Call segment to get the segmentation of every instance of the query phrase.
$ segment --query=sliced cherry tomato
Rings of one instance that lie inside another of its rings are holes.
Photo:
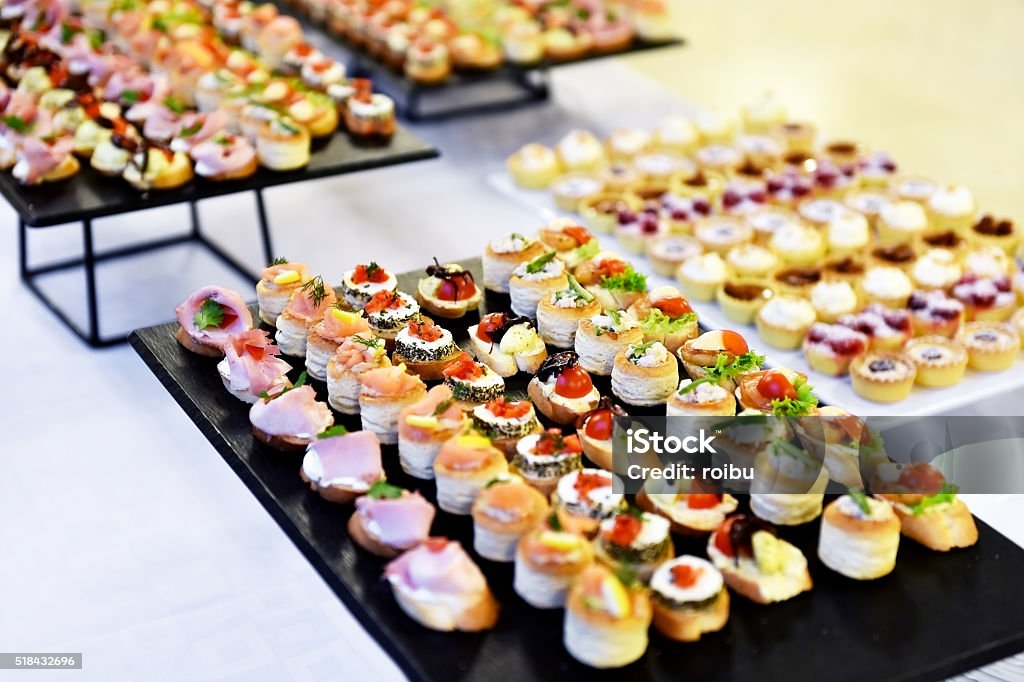
[[[623,261],[615,259],[609,259],[602,262],[600,266],[600,274],[604,276],[608,277],[623,273],[627,270],[628,265]]]
[[[222,307],[222,320],[219,326],[223,329],[227,328],[238,319],[238,315],[233,311],[226,307]]]
[[[448,543],[447,538],[441,537],[431,537],[424,541],[423,544],[425,548],[432,552],[439,552],[445,549]]]
[[[246,344],[244,350],[257,362],[264,360],[266,348],[260,345],[256,345]]]
[[[943,473],[928,463],[919,462],[905,466],[901,469],[898,482],[911,491],[923,494],[935,494],[940,492],[945,481]]]
[[[483,317],[479,324],[476,332],[476,336],[487,343],[493,342],[492,333],[501,328],[504,323],[505,317],[505,313],[492,313]]]
[[[364,307],[364,311],[369,314],[389,309],[395,309],[403,306],[403,300],[396,292],[386,291],[378,291]]]
[[[499,397],[486,404],[486,409],[497,417],[512,419],[519,418],[526,416],[530,411],[531,404],[527,401],[515,401],[509,402],[503,397]]]
[[[681,588],[688,588],[694,586],[704,571],[700,567],[695,567],[685,564],[677,564],[671,568],[671,575],[674,585]]]
[[[475,284],[470,276],[466,275],[458,275],[444,278],[439,285],[435,293],[436,297],[441,300],[450,301],[466,300],[472,296],[476,291]]]
[[[584,245],[593,239],[591,233],[584,227],[576,225],[578,226],[568,226],[563,228],[562,232],[576,241],[580,245]]]
[[[584,431],[587,436],[596,440],[611,440],[614,426],[614,419],[611,410],[601,410],[591,415],[587,420]]]
[[[605,540],[621,547],[630,547],[636,539],[641,533],[643,525],[641,519],[629,514],[620,514],[615,517],[614,524],[611,530],[604,533]]]
[[[687,506],[692,509],[706,509],[713,508],[721,503],[722,497],[720,494],[690,494],[686,496]]]
[[[468,353],[463,352],[442,369],[443,375],[447,378],[453,378],[465,381],[472,381],[482,376],[484,372]]]
[[[563,397],[573,399],[585,397],[593,390],[593,384],[590,375],[581,367],[576,366],[567,368],[556,378],[555,393]]]
[[[653,303],[653,307],[658,309],[670,318],[678,318],[688,313],[692,312],[692,308],[685,297],[669,297]]]
[[[424,320],[414,320],[409,323],[408,327],[410,335],[427,342],[435,341],[441,338],[443,334],[441,328],[431,322]]]
[[[735,355],[741,355],[749,351],[749,347],[743,336],[736,332],[729,330],[722,330],[722,342],[724,350]]]
[[[731,541],[729,536],[732,524],[737,517],[732,517],[725,520],[715,533],[714,540],[715,547],[727,557],[733,557],[734,555]]]
[[[381,283],[387,281],[388,277],[388,273],[374,262],[368,265],[356,265],[352,278],[353,283],[360,284],[369,282],[376,283]]]
[[[771,400],[789,398],[794,400],[797,396],[795,388],[788,378],[780,372],[768,372],[762,376],[757,385],[758,392],[763,396]]]
[[[610,486],[612,484],[610,474],[580,472],[577,476],[574,486],[575,491],[579,494],[580,499],[584,501],[589,501],[589,494],[594,490]]]

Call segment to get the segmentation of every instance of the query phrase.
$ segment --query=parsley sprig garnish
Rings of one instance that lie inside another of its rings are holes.
[[[164,106],[177,115],[181,115],[186,111],[187,107],[184,101],[174,95],[168,95],[163,102]]]
[[[383,480],[377,480],[369,489],[366,494],[372,499],[378,500],[381,499],[396,499],[401,497],[404,492],[402,488],[390,484]]]
[[[269,391],[264,391],[259,394],[259,397],[265,400],[265,402],[269,402],[284,395],[290,391],[305,385],[307,380],[307,375],[306,371],[303,371],[298,378],[295,383],[282,389],[282,390],[272,395],[267,392]]]
[[[4,115],[1,120],[8,127],[18,133],[25,133],[33,127],[33,123],[25,120],[17,116],[11,115]]]
[[[564,527],[559,518],[557,512],[552,511],[549,515],[547,519],[547,523],[553,531],[559,532],[564,531]]]
[[[211,299],[206,299],[194,315],[193,320],[196,327],[201,330],[220,326],[224,319],[225,307]]]
[[[309,280],[303,285],[301,290],[306,293],[307,297],[311,298],[314,308],[318,308],[326,297],[326,290],[322,275],[317,275]]]
[[[197,121],[191,125],[185,127],[180,130],[178,136],[182,138],[190,137],[194,135],[200,131],[203,126],[202,121]]]
[[[317,439],[319,440],[346,435],[350,432],[348,430],[345,426],[338,424],[340,425],[335,425],[322,432],[317,435]]]
[[[797,396],[796,398],[784,398],[771,400],[772,414],[776,416],[789,417],[805,416],[811,413],[818,404],[818,400],[812,393],[813,388],[804,379],[797,379],[794,386]]]

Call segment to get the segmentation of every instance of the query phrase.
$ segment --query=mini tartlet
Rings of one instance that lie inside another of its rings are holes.
[[[527,189],[542,189],[547,187],[560,172],[560,163],[558,157],[553,150],[541,144],[531,143],[524,146],[508,157],[506,161],[506,167],[516,184]]]
[[[908,397],[915,381],[917,372],[916,364],[904,353],[871,351],[855,358],[850,366],[850,375],[853,389],[857,394],[871,401],[885,403],[902,401]]]
[[[974,196],[967,187],[956,185],[938,187],[927,199],[926,207],[929,220],[933,229],[938,230],[950,230],[961,233],[966,233],[971,227],[974,222],[976,207]]]
[[[899,201],[883,207],[879,214],[877,225],[879,236],[879,241],[884,244],[895,244],[913,241],[921,236],[929,227],[929,219],[921,205],[914,201]]]
[[[694,228],[694,235],[707,252],[724,255],[735,246],[749,242],[753,239],[753,231],[747,224],[737,219],[717,217],[698,220]]]
[[[959,301],[938,290],[926,290],[924,291],[915,291],[908,300],[908,308],[910,312],[914,333],[921,336],[934,335],[950,338],[956,333],[965,318],[965,309],[963,304]]]
[[[860,282],[858,292],[861,298],[868,303],[878,303],[890,308],[904,308],[915,286],[909,277],[899,268],[890,266],[876,266],[868,268]]]
[[[850,364],[854,358],[867,350],[869,346],[869,338],[863,333],[842,325],[816,322],[809,330],[802,345],[804,356],[811,368],[824,374],[835,376],[841,376],[848,373]]]
[[[755,321],[759,334],[765,343],[778,348],[791,349],[799,347],[806,333],[816,319],[815,309],[809,302],[803,299],[785,295],[771,297],[760,309],[755,317]]]
[[[865,334],[869,337],[871,350],[899,350],[903,345],[913,334],[913,329],[910,314],[904,310],[893,310],[877,304],[871,304],[858,313],[841,317],[837,323]]]
[[[762,245],[750,243],[733,246],[726,254],[726,261],[737,277],[746,278],[764,278],[777,268],[779,260],[773,251]]]
[[[910,339],[905,346],[904,351],[917,367],[916,382],[922,386],[935,387],[946,387],[957,383],[963,378],[968,362],[968,355],[964,347],[957,342],[941,336],[923,336]]]
[[[693,256],[683,261],[676,271],[676,278],[684,294],[690,299],[700,301],[709,301],[714,299],[718,289],[724,282],[728,275],[728,267],[720,255],[716,253],[706,253]]]
[[[1012,255],[1021,239],[1020,232],[1011,219],[999,219],[987,214],[977,220],[970,229],[970,235],[976,243],[985,246],[995,246],[1005,251],[1008,255]]]
[[[1015,363],[1021,348],[1021,338],[1015,328],[1008,325],[995,322],[967,322],[956,335],[956,340],[966,348],[968,355],[968,365],[973,369],[984,371],[1000,371],[1008,368]]]
[[[1017,302],[1010,279],[1004,275],[995,278],[981,277],[974,274],[966,274],[952,286],[951,293],[953,297],[964,305],[967,320],[973,320],[1004,322],[1013,313]]]
[[[716,294],[716,299],[726,317],[733,321],[744,324],[752,323],[758,311],[774,294],[771,284],[764,280],[736,280],[730,279],[725,281]]]
[[[829,281],[825,280],[817,283],[810,288],[809,299],[817,314],[818,319],[824,322],[835,322],[843,315],[852,313],[859,307],[859,300],[853,286],[844,281]]]
[[[646,242],[646,254],[655,273],[664,277],[673,277],[677,269],[687,258],[700,254],[704,250],[701,245],[693,236],[678,234],[665,234],[654,237]]]

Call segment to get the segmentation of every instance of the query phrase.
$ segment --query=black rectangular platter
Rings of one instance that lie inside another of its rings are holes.
[[[296,171],[277,172],[262,168],[249,178],[223,182],[212,181],[198,177],[179,188],[163,191],[140,192],[121,179],[108,177],[93,170],[86,161],[76,175],[64,181],[32,187],[21,186],[9,173],[0,173],[0,191],[26,224],[35,227],[45,227],[220,196],[308,180],[328,177],[438,157],[438,151],[415,136],[400,125],[389,142],[359,141],[342,131],[322,140],[314,140],[310,163],[305,167]]]
[[[252,438],[247,406],[225,392],[212,359],[191,354],[175,342],[176,323],[134,331],[130,343],[177,402],[355,616],[412,680],[615,680],[622,682],[689,680],[737,682],[771,680],[852,682],[943,679],[1024,650],[1024,606],[1020,586],[1024,570],[1024,550],[979,520],[980,539],[976,547],[940,556],[909,541],[902,541],[895,573],[875,582],[858,583],[827,570],[816,558],[817,523],[779,532],[807,555],[815,585],[813,591],[781,604],[762,606],[734,596],[729,624],[721,631],[690,645],[669,641],[654,631],[645,657],[626,668],[600,672],[575,663],[562,646],[562,611],[541,611],[525,605],[512,591],[512,565],[482,560],[472,552],[472,519],[438,512],[432,532],[459,540],[481,566],[502,608],[496,629],[483,633],[438,633],[423,628],[402,613],[380,575],[385,562],[366,553],[349,540],[344,527],[352,507],[329,504],[307,489],[298,477],[301,455],[287,455],[267,448]],[[433,502],[435,485],[403,474],[394,446],[384,446],[385,469],[390,482],[420,491]],[[703,542],[675,538],[677,553],[704,554]],[[477,320],[476,314],[446,326],[466,344],[466,327]],[[483,307],[492,310],[507,306],[507,298],[488,295]],[[401,289],[413,292],[419,272],[399,277]],[[479,260],[463,261],[481,281]],[[522,393],[524,382],[511,382],[509,393]],[[344,417],[339,422],[358,429],[358,418]],[[322,399],[326,400],[326,387],[313,381]],[[607,382],[597,382],[602,393],[608,393]]]

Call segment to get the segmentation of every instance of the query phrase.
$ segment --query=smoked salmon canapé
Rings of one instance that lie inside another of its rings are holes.
[[[426,268],[427,277],[419,280],[416,295],[418,301],[425,310],[438,317],[454,319],[463,317],[467,312],[478,308],[483,292],[477,287],[472,273],[456,263],[438,264],[436,257],[434,264]]]
[[[292,386],[283,388],[258,400],[252,405],[249,415],[253,433],[257,439],[279,450],[302,452],[320,434],[332,426],[334,421],[330,408],[324,403],[317,401],[314,389],[305,384],[305,373]]]
[[[248,308],[240,294],[222,287],[209,285],[198,289],[176,308],[176,314],[179,325],[176,337],[179,343],[192,352],[209,357],[220,357],[224,355],[224,346],[232,335],[247,331],[253,327],[253,320]]]
[[[393,444],[398,442],[398,429],[399,415],[404,408],[414,404],[426,396],[426,386],[419,377],[408,372],[404,363],[397,366],[383,367],[368,370],[360,375],[361,391],[359,395],[359,407],[363,429],[374,432],[385,443]]]
[[[535,608],[563,608],[569,587],[585,568],[594,562],[593,546],[587,538],[562,526],[556,514],[549,514],[545,522],[523,535],[516,549],[513,586],[517,594]]]
[[[374,295],[380,292],[394,292],[397,288],[397,277],[375,262],[371,261],[370,263],[357,265],[351,270],[344,273],[340,289],[342,298],[347,305],[355,309],[362,309]]]
[[[648,645],[648,632],[653,616],[649,595],[638,584],[627,585],[607,567],[595,565],[586,569],[570,590],[567,598],[564,625],[564,644],[569,653],[580,662],[595,668],[615,668],[627,665],[642,657]]]
[[[392,558],[422,543],[428,538],[431,526],[436,513],[435,507],[417,492],[407,491],[379,480],[366,493],[355,500],[356,512],[349,518],[348,531],[354,541],[372,554],[386,558]]]
[[[462,352],[455,343],[451,332],[436,324],[424,316],[417,316],[396,334],[393,362],[397,364],[404,363],[410,371],[425,380],[438,380],[443,378],[443,369]]]
[[[344,427],[339,425],[319,434],[307,448],[300,472],[301,479],[328,501],[345,504],[368,492],[375,483],[385,480],[382,465],[380,442],[376,435],[369,431],[348,432]]]
[[[286,375],[292,369],[290,365],[279,357],[280,349],[272,343],[266,331],[255,329],[232,335],[224,345],[225,359],[218,363],[217,368],[225,387],[232,395],[246,403],[255,403],[263,393],[273,393],[291,384]]]
[[[294,292],[302,287],[311,277],[305,264],[297,262],[293,263],[284,258],[279,258],[263,270],[261,278],[256,285],[257,298],[260,318],[263,322],[272,326],[276,325],[277,318],[283,311]]]
[[[431,537],[413,549],[409,550],[387,565],[384,574],[392,588],[396,601],[405,613],[425,627],[441,631],[479,631],[493,628],[498,616],[498,605],[488,586],[482,573],[458,542],[438,537]]]
[[[400,464],[405,472],[417,478],[429,480],[434,478],[434,461],[444,442],[461,432],[468,419],[464,410],[454,399],[450,387],[442,384],[431,388],[423,399],[402,409],[398,423],[398,445]]]
[[[487,483],[499,475],[507,473],[508,467],[504,453],[495,447],[487,437],[469,431],[451,438],[443,444],[434,461],[434,472],[437,484],[437,503],[441,509],[453,514],[464,515],[470,514],[472,504],[477,495],[486,487]]]
[[[362,388],[360,377],[363,373],[372,369],[391,366],[391,362],[387,354],[384,340],[369,333],[364,332],[353,335],[340,344],[332,357],[328,360],[326,369],[329,405],[343,414],[359,414],[359,398]]]
[[[306,357],[307,339],[311,327],[322,320],[327,312],[334,304],[336,300],[334,291],[330,286],[325,284],[321,276],[317,275],[303,284],[299,289],[295,290],[276,322],[277,329],[275,338],[284,354],[301,358]]]
[[[520,372],[531,374],[535,373],[548,354],[544,341],[533,327],[531,320],[527,317],[504,312],[496,312],[485,315],[478,324],[468,327],[468,333],[474,354],[497,374],[503,378],[511,377]]]
[[[550,513],[546,497],[514,475],[501,475],[488,483],[473,502],[471,513],[474,521],[474,548],[479,555],[492,561],[509,562],[514,560],[517,544],[523,535],[537,526]]]
[[[327,380],[327,364],[338,348],[345,340],[359,333],[370,333],[370,328],[366,320],[359,311],[352,312],[340,308],[340,302],[336,302],[324,315],[323,319],[312,326],[307,336],[306,369],[312,377],[322,381]]]

